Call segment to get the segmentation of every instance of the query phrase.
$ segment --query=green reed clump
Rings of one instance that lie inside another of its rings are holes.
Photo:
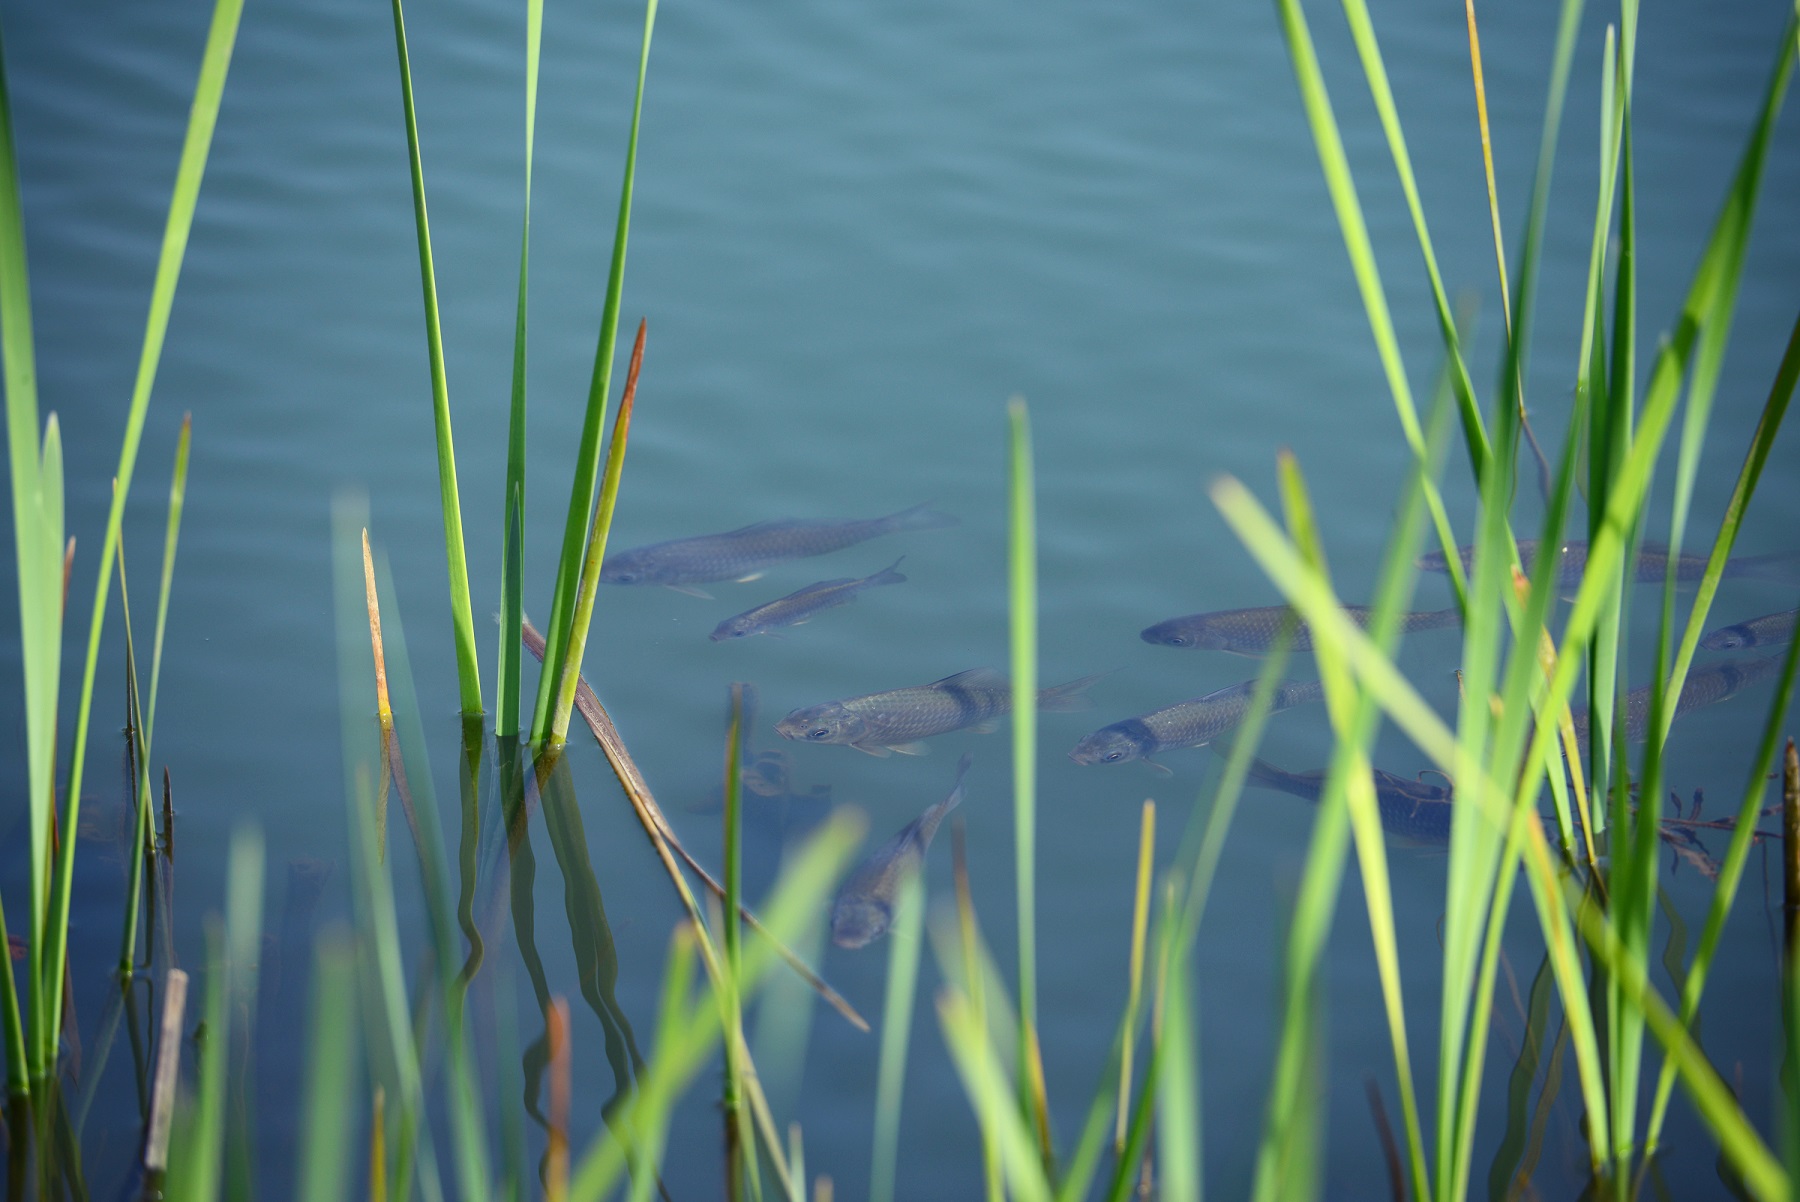
[[[0,368],[4,381],[24,681],[30,906],[22,936],[29,955],[22,993],[8,959],[0,1011],[3,1016],[9,1109],[60,1110],[55,1081],[64,1013],[69,921],[76,840],[95,677],[113,573],[123,569],[118,549],[123,515],[241,13],[241,0],[218,0],[214,9],[171,197],[107,520],[101,536],[85,657],[60,809],[55,769],[63,631],[72,543],[65,546],[62,434],[54,412],[40,426],[28,267],[11,107],[0,46]],[[135,866],[149,840],[148,754],[185,464],[185,428],[168,528],[149,691],[140,703],[132,688],[137,831],[131,856]],[[129,973],[135,942],[135,908],[127,922],[121,968]],[[0,912],[0,935],[11,936],[5,917]]]

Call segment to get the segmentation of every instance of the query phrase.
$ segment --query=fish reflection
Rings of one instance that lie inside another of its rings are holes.
[[[657,584],[702,597],[709,595],[692,586],[713,581],[753,579],[774,564],[836,551],[878,536],[902,531],[932,529],[955,525],[958,520],[922,504],[884,517],[849,521],[807,520],[774,520],[753,524],[728,532],[667,541],[624,550],[605,557],[600,579],[605,583],[626,585]]]
[[[1727,560],[1722,575],[1726,578],[1755,578],[1789,582],[1800,581],[1800,561],[1785,555],[1741,556]],[[1656,583],[1665,579],[1669,563],[1669,548],[1664,544],[1646,541],[1641,544],[1632,579],[1640,583]],[[1559,586],[1568,587],[1578,585],[1587,566],[1588,544],[1579,540],[1561,543],[1560,561],[1555,579]],[[1697,584],[1703,577],[1708,559],[1702,555],[1682,554],[1675,561],[1675,576],[1678,583],[1686,585]],[[1447,572],[1447,558],[1440,549],[1421,555],[1415,564],[1424,571]],[[1517,543],[1521,563],[1529,568],[1537,556],[1538,540],[1522,539]],[[1463,546],[1457,550],[1465,572],[1472,569],[1474,546]]]
[[[1453,790],[1447,782],[1442,785],[1431,784],[1419,778],[1403,778],[1378,769],[1371,769],[1382,826],[1389,834],[1428,844],[1448,844],[1452,815]],[[1279,769],[1259,759],[1252,761],[1247,780],[1261,787],[1290,794],[1316,803],[1321,796],[1327,772],[1323,770],[1294,773]]]
[[[1162,751],[1203,746],[1236,728],[1248,714],[1257,682],[1251,679],[1207,695],[1118,722],[1087,735],[1068,755],[1077,763],[1085,765],[1120,763],[1139,759],[1158,772],[1169,773],[1167,768],[1148,758]],[[1271,713],[1322,697],[1322,686],[1316,682],[1279,684],[1271,697]]]
[[[777,629],[804,623],[823,610],[849,603],[868,588],[905,582],[907,578],[897,571],[903,556],[886,569],[863,578],[842,578],[815,583],[779,599],[754,608],[721,622],[709,637],[714,642],[771,633]]]
[[[1746,687],[1773,673],[1784,657],[1778,655],[1717,663],[1690,671],[1684,684],[1674,710],[1674,717],[1678,718],[1695,710],[1727,700]],[[1626,738],[1634,742],[1643,740],[1647,736],[1653,685],[1632,689],[1624,699]],[[1573,710],[1572,718],[1578,740],[1584,748],[1589,738],[1589,716],[1585,706]]]
[[[868,754],[884,757],[893,752],[918,755],[928,750],[918,739],[967,728],[983,733],[993,730],[1012,707],[1012,687],[1005,676],[988,667],[965,671],[928,684],[824,703],[795,710],[777,724],[776,731],[789,740],[850,746]],[[1043,711],[1065,711],[1085,708],[1089,702],[1081,695],[1103,672],[1039,691],[1038,708]]]
[[[943,819],[962,800],[964,780],[973,758],[967,753],[960,760],[952,790],[945,799],[930,808],[875,851],[848,877],[834,901],[831,919],[832,941],[846,948],[860,948],[887,932],[891,924],[901,887],[921,870],[930,842]]]
[[[1792,641],[1799,610],[1788,610],[1751,619],[1712,631],[1699,641],[1699,646],[1705,649],[1719,651],[1784,645]]]
[[[1313,646],[1310,628],[1285,605],[1215,611],[1172,618],[1141,631],[1144,642],[1172,647],[1223,651],[1245,655],[1260,655],[1270,651],[1285,625],[1291,632],[1291,649],[1304,652]],[[1460,625],[1460,612],[1453,607],[1438,611],[1407,613],[1401,619],[1401,629],[1405,634]],[[1344,612],[1357,626],[1367,629],[1375,611],[1364,606],[1344,606]]]

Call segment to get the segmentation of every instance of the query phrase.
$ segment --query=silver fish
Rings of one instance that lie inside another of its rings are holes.
[[[884,517],[852,521],[776,520],[753,524],[730,532],[667,541],[620,551],[605,557],[600,579],[605,583],[627,585],[656,584],[703,597],[708,596],[694,585],[713,581],[754,579],[770,566],[786,561],[828,553],[882,535],[901,531],[931,529],[955,525],[956,519],[922,504]]]
[[[1800,577],[1800,563],[1789,555],[1738,556],[1727,560],[1722,575],[1727,578],[1758,578],[1792,583]],[[1665,579],[1669,561],[1669,548],[1661,543],[1643,541],[1640,548],[1632,579],[1640,583],[1658,583]],[[1580,540],[1561,543],[1556,583],[1565,588],[1578,585],[1587,567],[1588,544]],[[1676,561],[1676,581],[1681,584],[1697,584],[1703,577],[1708,559],[1703,555],[1683,554]],[[1447,558],[1440,549],[1420,556],[1415,563],[1422,571],[1447,572]],[[1517,542],[1521,563],[1531,570],[1539,545],[1537,540],[1523,539]],[[1463,546],[1457,550],[1465,572],[1473,568],[1474,546]]]
[[[866,858],[843,884],[834,902],[831,919],[832,941],[846,948],[859,948],[888,932],[901,887],[922,868],[930,842],[943,819],[962,800],[964,780],[973,758],[967,753],[960,760],[953,788],[945,799],[931,807]]]
[[[1448,783],[1437,785],[1422,780],[1399,777],[1379,769],[1371,769],[1382,826],[1389,834],[1428,844],[1448,844],[1455,797]],[[1259,759],[1253,759],[1246,782],[1316,802],[1322,795],[1326,773],[1322,770],[1294,773],[1277,768]]]
[[[1141,760],[1156,771],[1167,775],[1169,770],[1148,757],[1165,750],[1203,746],[1236,728],[1247,717],[1257,681],[1251,680],[1113,724],[1088,735],[1069,752],[1070,759],[1082,765],[1107,764]],[[1276,687],[1271,703],[1271,713],[1322,697],[1322,686],[1316,682],[1282,684]]]
[[[1697,709],[1722,702],[1775,671],[1784,657],[1774,655],[1753,659],[1742,659],[1715,663],[1689,672],[1675,706],[1674,717],[1678,718]],[[1624,699],[1626,736],[1631,742],[1640,741],[1647,737],[1653,687],[1648,685],[1631,690]],[[1585,749],[1589,738],[1590,722],[1586,707],[1576,707],[1571,716],[1578,740]]]
[[[982,733],[993,730],[1012,707],[1011,685],[1005,676],[987,667],[965,671],[928,684],[824,703],[794,710],[775,727],[785,739],[815,743],[847,745],[868,754],[884,757],[892,752],[919,755],[929,750],[918,739],[971,727]],[[1038,709],[1059,712],[1087,707],[1083,692],[1104,672],[1039,691]]]
[[[1759,617],[1712,631],[1700,640],[1699,647],[1716,651],[1784,645],[1792,641],[1800,610],[1790,610]]]
[[[1260,655],[1271,650],[1284,624],[1292,630],[1291,649],[1299,652],[1313,648],[1311,628],[1296,618],[1288,606],[1275,606],[1224,610],[1187,615],[1166,620],[1143,630],[1140,637],[1147,643],[1183,648],[1217,650],[1246,655]],[[1403,614],[1400,628],[1406,633],[1460,625],[1460,612],[1454,607],[1443,610]],[[1367,630],[1374,610],[1361,606],[1344,606],[1345,614],[1357,625]]]
[[[709,637],[714,642],[770,633],[779,628],[805,623],[820,611],[854,601],[859,593],[868,588],[905,582],[907,578],[896,570],[904,556],[885,569],[863,578],[842,578],[815,583],[779,599],[754,608],[721,622]]]

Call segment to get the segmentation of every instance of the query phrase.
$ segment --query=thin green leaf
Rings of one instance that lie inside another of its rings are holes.
[[[438,471],[461,706],[465,717],[483,713],[469,589],[445,366],[420,147],[401,0],[392,0],[392,14],[407,137],[432,394]]]
[[[584,548],[588,541],[589,516],[593,509],[600,463],[600,441],[615,351],[634,186],[637,148],[648,59],[659,0],[647,0],[630,129],[627,143],[610,269],[581,439],[571,491],[546,634],[545,672],[541,675],[532,724],[532,744],[541,746],[551,733],[553,705],[560,691],[559,672],[549,667],[568,663],[567,647],[573,623]]]

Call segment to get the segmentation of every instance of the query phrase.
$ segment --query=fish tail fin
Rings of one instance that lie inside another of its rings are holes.
[[[1087,689],[1116,670],[1108,670],[1040,690],[1038,710],[1046,712],[1065,712],[1085,710],[1092,707],[1092,701],[1084,695]]]
[[[1247,773],[1246,783],[1257,785],[1261,787],[1282,791],[1280,771],[1261,759],[1252,757]]]
[[[953,516],[934,509],[929,501],[892,514],[880,520],[888,531],[921,530],[949,527],[960,524],[960,520]]]
[[[896,570],[906,556],[902,555],[886,568],[868,578],[867,584],[874,586],[896,584],[906,582],[907,577]]]

